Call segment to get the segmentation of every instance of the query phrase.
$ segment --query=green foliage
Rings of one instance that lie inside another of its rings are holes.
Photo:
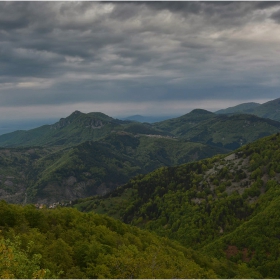
[[[0,150],[0,175],[4,178],[0,182],[0,188],[5,190],[10,195],[6,198],[10,202],[22,203],[24,202],[35,202],[41,199],[46,199],[50,202],[67,201],[80,197],[90,196],[100,193],[104,193],[115,188],[120,185],[125,183],[132,177],[140,173],[147,173],[161,166],[170,166],[214,155],[221,150],[215,148],[211,148],[205,145],[175,140],[170,138],[161,138],[141,136],[142,137],[134,137],[134,135],[125,133],[121,134],[113,133],[99,141],[94,142],[90,141],[83,143],[71,148],[26,148],[6,149]],[[17,193],[20,188],[21,194]],[[24,159],[24,164],[20,163]]]
[[[252,277],[265,277],[280,278],[276,268],[279,263],[279,233],[278,210],[280,206],[280,187],[278,181],[279,175],[276,171],[279,165],[280,155],[279,151],[280,143],[279,134],[264,138],[238,149],[234,154],[226,156],[218,156],[208,159],[175,167],[161,168],[144,176],[137,177],[115,191],[103,197],[97,197],[93,199],[95,204],[109,201],[114,209],[114,216],[119,218],[128,223],[136,225],[177,241],[186,246],[201,250],[221,259],[227,258],[237,263],[241,274],[230,276],[243,278],[239,275],[244,275]],[[115,207],[115,202],[124,200],[123,206]],[[275,172],[274,177],[268,174],[271,169]],[[123,197],[130,189],[131,195]],[[248,274],[250,268],[254,269]]]
[[[160,122],[154,124],[155,127],[164,131],[167,131],[177,136],[185,135],[186,133],[189,129],[198,125],[202,122],[215,117],[215,114],[205,110],[199,109],[195,109],[189,113],[177,118],[167,120]]]
[[[4,149],[0,150],[0,174],[1,178],[0,187],[6,200],[14,203],[33,202],[44,200],[49,202],[68,201],[81,197],[105,193],[125,183],[135,175],[148,173],[162,166],[173,166],[228,152],[260,137],[278,131],[280,123],[248,115],[228,116],[219,115],[203,110],[197,109],[181,117],[154,124],[145,124],[114,119],[101,113],[94,113],[84,114],[78,111],[52,125],[47,125],[27,131],[19,131],[0,136],[0,145],[12,147],[38,145],[31,148]],[[256,150],[256,157],[252,156],[251,162],[252,178],[256,180],[264,171],[257,169],[263,160]],[[230,179],[233,175],[236,182],[242,180],[244,175],[240,173],[233,174],[221,169],[220,179]],[[274,173],[280,172],[280,165],[272,165],[270,169],[270,176],[274,177]],[[269,153],[264,156],[265,161],[269,161],[270,155]],[[214,185],[219,185],[218,177],[215,179]],[[206,164],[203,169],[207,168]]]
[[[97,140],[109,134],[112,129],[121,130],[122,125],[129,123],[115,119],[101,113],[94,113],[84,114],[75,110],[69,117],[60,119],[60,121],[52,125],[46,125],[26,131],[18,131],[6,134],[0,136],[0,142],[1,146],[15,147],[16,146],[48,146],[75,145],[85,141],[94,139]]]
[[[69,117],[60,119],[60,121],[52,125],[46,125],[26,131],[18,131],[6,134],[0,136],[0,145],[3,147],[36,146],[73,146],[87,141],[98,140],[109,135],[113,132],[121,132],[126,131],[135,134],[171,135],[169,133],[156,129],[152,125],[120,120],[112,118],[102,113],[91,113],[85,114],[75,110]]]
[[[232,115],[217,115],[204,110],[193,110],[192,112],[181,117],[161,122],[155,124],[156,128],[170,132],[174,135],[192,141],[225,148],[230,150],[234,150],[245,144],[256,140],[262,137],[278,132],[280,126],[278,121],[274,121],[251,115],[240,114]]]
[[[261,105],[259,103],[251,102],[247,102],[249,103],[244,103],[237,105],[233,107],[230,107],[226,109],[222,109],[215,112],[217,114],[224,114],[241,113],[245,113],[248,109],[248,111],[253,109]]]
[[[262,277],[279,278],[279,208],[280,138],[279,134],[264,138],[240,148],[233,154],[226,156],[217,156],[197,162],[192,161],[226,150],[163,136],[151,137],[129,134],[140,131],[138,125],[123,123],[100,114],[85,116],[77,112],[52,127],[55,137],[43,133],[45,127],[32,131],[40,138],[45,136],[44,145],[53,145],[56,138],[56,145],[75,145],[87,137],[101,140],[85,142],[76,146],[64,148],[0,149],[1,189],[7,193],[15,194],[19,188],[22,193],[21,203],[25,200],[25,191],[28,199],[65,199],[66,191],[80,196],[96,194],[98,187],[104,192],[125,182],[133,176],[129,183],[102,197],[95,197],[76,201],[75,207],[81,210],[106,213],[125,222],[153,232],[142,231],[107,217],[92,213],[84,214],[73,209],[37,210],[32,206],[21,207],[0,202],[0,225],[3,235],[1,248],[5,259],[1,272],[4,277],[95,278],[225,278]],[[260,136],[278,129],[278,123],[246,115],[217,117],[206,111],[197,111],[180,119],[181,125],[167,128],[171,123],[176,124],[176,119],[157,127],[181,137],[185,135],[190,140],[233,149],[248,141],[252,141]],[[153,128],[149,125],[141,126],[143,133],[153,132]],[[197,125],[190,122],[194,114],[200,116]],[[204,256],[182,246],[191,247],[196,250],[203,250]],[[168,168],[162,166],[172,166],[189,161],[193,163]],[[24,275],[17,268],[24,269],[25,262],[29,266]],[[94,126],[93,132],[88,133],[87,125]],[[177,241],[182,245],[171,242],[167,238]],[[160,168],[146,175],[137,175],[148,172]],[[226,141],[219,141],[224,138],[223,133],[227,135]],[[78,129],[78,124],[83,127],[83,131]],[[210,253],[213,257],[205,261]],[[65,135],[73,135],[68,140]],[[113,127],[117,133],[111,133]],[[20,138],[22,133],[15,133]],[[6,141],[11,136],[5,136]]]
[[[21,248],[21,244],[19,236],[16,236],[13,241],[9,239],[0,238],[0,277],[6,279],[12,278],[13,279],[17,278],[24,279],[22,278],[36,279],[47,278],[51,275],[49,269],[43,269],[40,267],[40,263],[42,256],[39,254],[30,254],[29,249],[30,245],[32,245],[32,242],[29,243],[26,251]]]
[[[210,258],[167,239],[158,237],[156,235],[122,223],[107,216],[103,216],[92,213],[86,214],[70,208],[63,208],[51,210],[44,209],[38,210],[31,206],[21,207],[2,202],[0,208],[3,208],[3,213],[13,213],[15,222],[14,226],[2,226],[0,242],[0,277],[5,278],[119,278],[216,278],[237,274],[239,270],[237,266],[232,267],[229,274],[225,273],[226,263]],[[40,221],[37,225],[30,223],[30,217],[40,217]]]
[[[219,115],[200,109],[196,109],[189,113],[180,117],[153,124],[141,123],[117,120],[101,113],[92,113],[86,114],[76,111],[69,116],[52,125],[47,125],[27,131],[17,131],[0,136],[0,145],[7,147],[32,146],[71,146],[79,144],[86,141],[99,140],[109,135],[113,132],[125,133],[127,132],[136,135],[157,135],[183,138],[188,140],[225,148],[229,150],[233,150],[245,144],[267,135],[278,132],[279,128],[279,122],[261,118],[251,115],[232,115],[234,116]]]
[[[252,103],[246,103],[238,105],[237,106],[222,110],[215,112],[218,113],[225,114],[232,113],[236,113],[234,114],[241,113],[246,113],[255,115],[261,117],[268,118],[272,120],[280,121],[280,117],[278,109],[279,107],[279,97],[278,99],[272,100],[268,102],[261,104],[250,102]]]

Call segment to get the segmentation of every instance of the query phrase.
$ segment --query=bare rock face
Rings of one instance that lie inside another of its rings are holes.
[[[84,181],[80,182],[77,184],[75,189],[78,190],[84,190],[86,186],[86,182],[82,182]]]
[[[77,181],[77,180],[74,176],[70,176],[66,181],[66,184],[70,186],[73,186]]]
[[[108,186],[104,183],[101,184],[101,186],[100,184],[96,190],[96,193],[99,195],[104,195],[110,191],[112,189],[108,188]]]
[[[11,181],[9,179],[8,181],[7,179],[4,183],[4,185],[11,187],[15,184]]]
[[[51,125],[51,127],[49,128],[53,129],[57,130],[55,129],[60,129],[70,124],[71,124],[70,120],[68,120],[65,118],[61,118],[58,123]]]
[[[101,120],[97,119],[90,119],[88,120],[84,123],[85,127],[91,128],[94,129],[99,129],[103,127],[104,125],[104,124]]]
[[[103,127],[103,124],[101,120],[98,120],[96,119],[92,121],[91,124],[91,128],[96,129],[94,128],[99,128]]]
[[[20,203],[24,203],[25,198],[25,194],[26,188],[24,185],[20,184],[17,185],[10,181],[6,182],[3,183],[8,187],[13,187],[17,189],[11,193],[12,192],[2,189],[0,189],[0,199],[3,200],[4,200],[9,203],[13,203],[17,204]]]
[[[82,118],[77,120],[77,122],[80,126],[84,126],[93,129],[99,129],[103,127],[104,125],[104,124],[101,119],[96,118],[88,117],[86,118]],[[53,130],[61,129],[69,125],[74,122],[75,119],[67,117],[68,118],[62,118],[56,123],[50,126],[50,129],[55,129]],[[81,112],[77,111],[76,111],[70,116],[82,114]]]

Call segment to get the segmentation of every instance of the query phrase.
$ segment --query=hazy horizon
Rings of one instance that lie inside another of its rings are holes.
[[[66,115],[62,115],[58,117],[48,118],[39,118],[33,117],[35,118],[7,119],[0,119],[0,135],[16,131],[17,130],[27,130],[31,129],[36,128],[43,125],[49,125],[53,124],[58,121],[62,118],[66,118],[67,117],[77,109],[75,109]],[[168,114],[168,111],[164,114],[153,114],[150,112],[146,114],[142,114],[135,112],[132,114],[126,114],[114,115],[106,114],[111,117],[124,120],[133,117],[138,116],[143,119],[143,122],[147,122],[152,123],[169,119],[179,117],[192,111],[196,109],[205,109],[203,108],[196,107],[186,111],[182,114],[179,113],[175,114]],[[90,111],[86,112],[84,111],[80,111],[83,113],[99,112],[106,113],[101,111]],[[215,112],[221,109],[226,109],[229,107],[224,107],[217,110],[208,110],[211,112]],[[263,104],[262,102],[258,104]],[[235,104],[234,106],[240,104]]]

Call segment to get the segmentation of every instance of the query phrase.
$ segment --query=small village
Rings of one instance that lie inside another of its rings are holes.
[[[72,204],[72,201],[68,201],[70,202],[56,202],[49,205],[44,204],[42,203],[38,203],[34,204],[37,209],[42,209],[46,208],[53,209],[59,206],[64,207],[68,206]]]
[[[160,135],[150,134],[138,134],[134,136],[136,137],[145,136],[155,138],[160,138],[171,139],[175,139],[173,140],[177,139],[177,137],[171,136]]]

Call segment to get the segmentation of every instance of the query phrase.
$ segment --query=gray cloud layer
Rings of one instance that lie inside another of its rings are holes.
[[[201,100],[212,100],[217,103],[223,100],[261,100],[277,98],[280,84],[278,76],[280,69],[279,45],[280,41],[280,2],[50,2],[0,2],[0,104],[7,107],[22,106],[65,105],[78,103],[113,104],[114,102],[145,103],[161,101],[194,102]]]

